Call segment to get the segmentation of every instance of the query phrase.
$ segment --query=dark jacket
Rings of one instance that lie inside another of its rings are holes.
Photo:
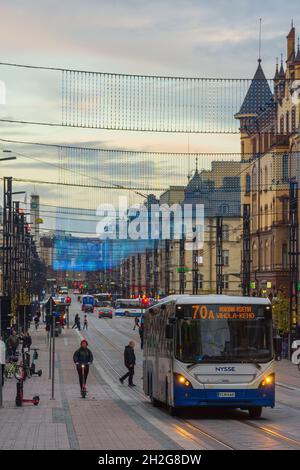
[[[30,335],[26,336],[23,336],[23,348],[30,348],[30,347],[32,343],[32,339]]]
[[[134,349],[129,345],[128,344],[125,348],[124,353],[124,362],[126,367],[134,366],[136,362],[136,358],[135,356]]]
[[[74,363],[85,364],[94,362],[93,361],[93,355],[91,351],[88,348],[84,349],[81,347],[74,353],[73,358]]]

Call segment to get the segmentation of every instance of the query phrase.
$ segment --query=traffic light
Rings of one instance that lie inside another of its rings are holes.
[[[141,300],[141,304],[143,308],[144,308],[148,307],[149,303],[149,298],[148,298],[144,295]]]

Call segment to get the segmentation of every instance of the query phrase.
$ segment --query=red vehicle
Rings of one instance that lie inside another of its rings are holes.
[[[113,316],[113,311],[111,307],[100,307],[100,308],[98,312],[98,318],[112,318]]]

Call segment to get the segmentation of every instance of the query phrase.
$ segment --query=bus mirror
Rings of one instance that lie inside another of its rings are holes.
[[[172,339],[173,337],[173,326],[172,324],[168,324],[166,325],[166,329],[165,333],[166,339]]]

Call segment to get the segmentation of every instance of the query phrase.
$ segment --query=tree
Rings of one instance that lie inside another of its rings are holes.
[[[290,314],[289,310],[290,308],[290,304],[289,300],[283,293],[279,292],[277,296],[273,301],[272,310],[273,308],[273,319],[275,328],[282,334],[288,333],[290,329]]]

